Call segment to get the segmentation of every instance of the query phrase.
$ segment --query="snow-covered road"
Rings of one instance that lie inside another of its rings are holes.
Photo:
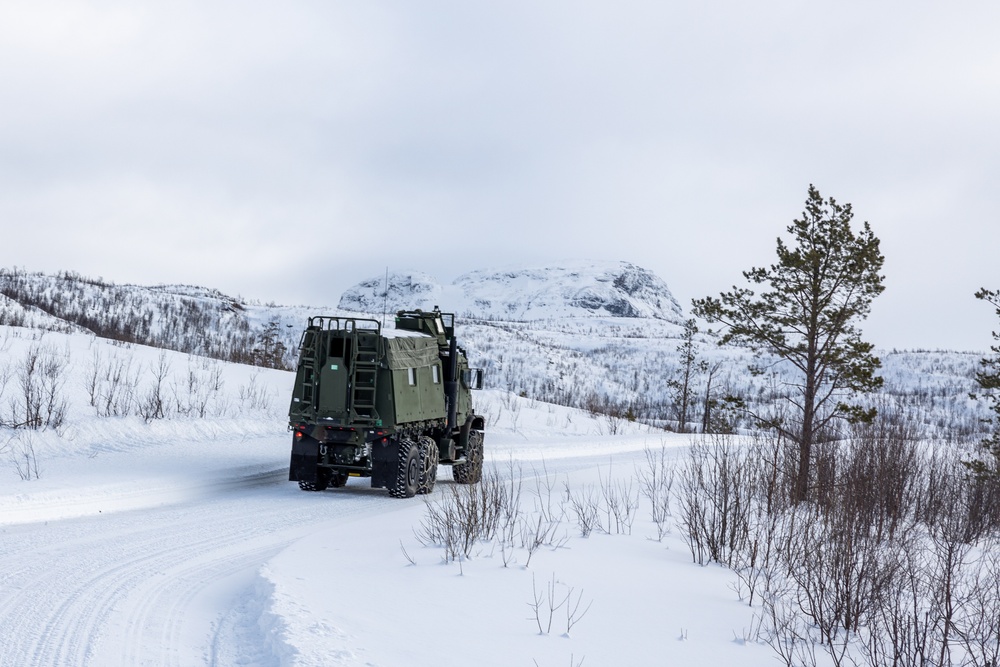
[[[287,471],[282,468],[250,474],[199,489],[193,498],[165,506],[120,512],[99,510],[96,516],[5,527],[0,548],[0,626],[4,641],[3,665],[203,665],[205,652],[189,653],[207,644],[216,613],[231,606],[231,599],[259,566],[286,545],[331,520],[329,508],[286,482]],[[389,505],[388,499],[372,493],[355,493],[337,498],[338,511],[355,516]]]
[[[221,620],[239,600],[262,563],[295,540],[346,518],[391,510],[395,504],[385,494],[355,485],[332,499],[328,494],[305,494],[287,480],[287,437],[268,437],[241,444],[245,454],[239,466],[219,460],[217,442],[192,442],[155,448],[141,453],[114,453],[94,459],[76,459],[53,463],[51,472],[34,485],[22,484],[19,494],[0,497],[0,665],[186,665],[216,664],[214,653],[224,652],[235,665],[260,649],[242,639],[236,655],[214,636]],[[198,458],[198,448],[212,453]]]
[[[260,629],[251,627],[259,616],[253,591],[257,569],[296,540],[377,514],[407,511],[417,523],[423,508],[422,500],[400,501],[367,487],[366,480],[354,480],[346,488],[319,494],[304,493],[287,480],[285,439],[263,438],[253,450],[257,464],[227,467],[189,461],[190,475],[180,474],[184,464],[177,464],[171,475],[165,475],[155,453],[144,457],[121,454],[97,462],[76,460],[71,464],[84,469],[73,501],[55,502],[71,494],[65,488],[12,497],[0,506],[0,630],[3,665],[169,665],[274,664],[276,659]],[[552,473],[588,465],[590,451],[552,449],[547,465]],[[132,479],[86,486],[86,470],[100,468]],[[495,458],[514,454],[509,446],[491,453]],[[521,447],[520,455],[530,460],[530,447]],[[266,452],[272,452],[272,465],[268,465]]]
[[[635,538],[608,536],[579,540],[569,517],[561,529],[572,543],[536,556],[528,570],[522,553],[517,567],[502,566],[499,555],[481,551],[463,568],[442,565],[440,549],[421,545],[413,536],[426,512],[423,498],[399,501],[355,478],[346,488],[306,494],[287,480],[287,436],[275,434],[229,443],[215,436],[49,461],[43,479],[0,488],[0,665],[22,667],[76,666],[269,667],[468,664],[469,654],[497,635],[506,637],[503,648],[476,658],[475,665],[564,664],[586,653],[590,665],[620,654],[638,665],[659,654],[664,622],[673,633],[706,627],[703,643],[683,641],[666,647],[681,660],[717,646],[730,660],[732,628],[719,628],[719,607],[676,603],[712,589],[739,626],[748,612],[728,594],[724,570],[693,568],[683,546],[650,541],[648,527],[638,527]],[[620,436],[568,435],[547,427],[490,434],[486,457],[503,474],[521,475],[528,505],[540,474],[561,493],[564,483],[582,489],[610,474],[630,479],[645,447],[685,448],[688,437],[634,432]],[[575,638],[539,639],[535,625],[524,618],[537,567],[540,577],[564,576],[597,600]],[[445,467],[432,499],[444,498],[453,484]],[[426,637],[454,628],[439,652]],[[637,633],[624,648],[612,638]],[[412,556],[416,566],[409,566],[400,546]],[[536,416],[541,421],[553,418],[548,409]]]

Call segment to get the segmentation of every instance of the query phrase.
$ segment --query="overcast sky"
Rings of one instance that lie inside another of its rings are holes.
[[[398,0],[95,2],[0,3],[0,265],[47,271],[68,269],[118,282],[200,284],[268,302],[335,305],[344,288],[387,270],[419,270],[446,282],[471,269],[579,258],[632,261],[662,276],[683,305],[742,283],[741,271],[774,262],[776,238],[803,209],[808,184],[854,207],[856,222],[869,221],[886,257],[886,287],[863,330],[880,347],[986,349],[999,325],[989,305],[972,298],[978,287],[1000,288],[1000,129],[1000,2],[758,2]]]

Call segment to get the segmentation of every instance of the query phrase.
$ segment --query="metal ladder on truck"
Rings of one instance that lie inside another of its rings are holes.
[[[317,408],[315,400],[315,365],[316,335],[310,331],[305,331],[300,346],[300,358],[304,381],[300,384],[302,392],[300,399],[300,405],[307,407],[310,412],[314,414]]]
[[[377,382],[378,366],[382,350],[382,340],[378,330],[356,329],[351,362],[351,389],[349,393],[349,407],[351,423],[372,426],[381,426],[381,419],[376,409]]]

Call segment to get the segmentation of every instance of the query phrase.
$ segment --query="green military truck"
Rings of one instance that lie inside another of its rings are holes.
[[[436,307],[431,313],[418,310],[397,312],[394,330],[383,329],[378,320],[330,316],[311,317],[302,336],[296,376],[289,412],[289,426],[293,433],[289,479],[308,492],[343,486],[349,477],[370,477],[372,488],[387,488],[392,497],[404,498],[433,491],[439,463],[451,465],[456,483],[477,483],[482,475],[484,419],[473,410],[471,390],[482,388],[482,370],[470,368],[464,351],[457,344],[454,332],[454,314],[441,312]]]

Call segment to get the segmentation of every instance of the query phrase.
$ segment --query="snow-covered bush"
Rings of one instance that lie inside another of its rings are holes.
[[[991,607],[996,564],[990,557],[1000,535],[1000,482],[970,477],[962,464],[962,447],[919,438],[907,421],[888,411],[872,424],[856,425],[843,440],[826,442],[818,453],[808,503],[792,503],[793,455],[779,438],[756,437],[741,444],[728,438],[695,444],[679,472],[677,523],[696,563],[720,562],[737,572],[736,591],[751,604],[759,604],[760,635],[787,664],[815,664],[817,648],[836,664],[985,664],[1000,639],[994,623],[983,623],[980,614]]]

